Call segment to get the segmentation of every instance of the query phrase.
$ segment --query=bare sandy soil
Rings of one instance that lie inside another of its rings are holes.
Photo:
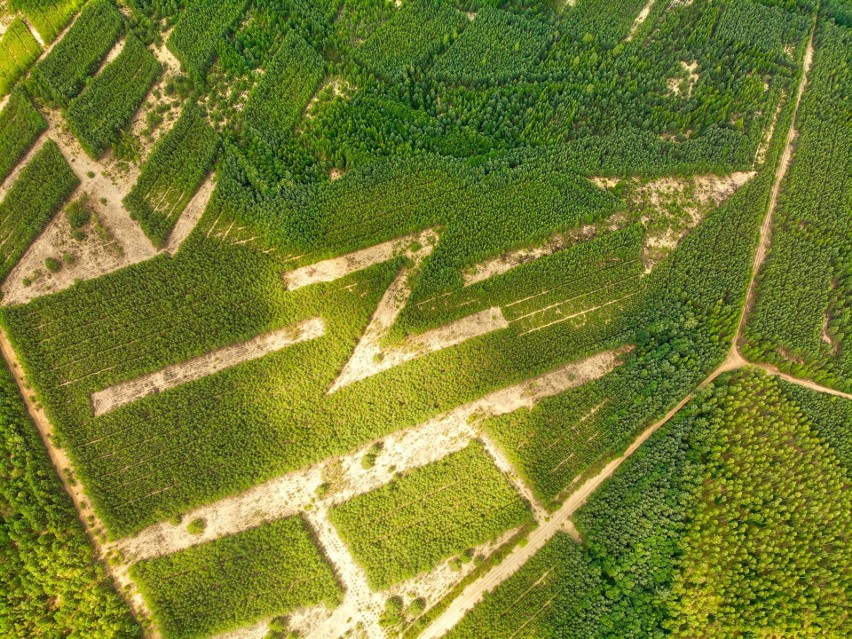
[[[523,409],[530,409],[543,399],[600,378],[621,364],[628,348],[607,351],[567,365],[536,378],[496,391],[410,429],[392,434],[381,440],[382,450],[373,466],[365,469],[361,459],[372,451],[373,441],[347,455],[329,459],[310,467],[281,476],[243,492],[203,506],[186,514],[181,525],[166,521],[153,525],[133,537],[120,540],[109,545],[131,561],[166,555],[222,536],[234,534],[255,526],[264,521],[271,521],[301,512],[309,507],[313,510],[326,508],[349,500],[356,495],[373,490],[391,481],[396,472],[420,467],[438,461],[450,453],[462,450],[473,438],[483,438],[475,422]],[[501,450],[486,440],[487,448],[500,468],[510,471],[510,476],[518,477]],[[189,534],[185,523],[199,518],[206,520],[205,531],[199,535]],[[537,512],[543,512],[530,495],[530,502]]]
[[[169,389],[213,374],[240,364],[257,359],[295,344],[321,337],[325,334],[325,324],[321,318],[314,318],[267,334],[258,336],[244,343],[227,346],[213,352],[138,378],[93,393],[91,397],[95,417],[99,416],[152,394],[164,392]]]
[[[421,233],[402,237],[339,257],[327,260],[286,272],[282,276],[287,290],[294,290],[317,283],[333,281],[347,276],[353,273],[390,260],[397,256],[405,254],[413,260],[421,260],[430,253],[438,239],[434,231],[428,230]],[[412,246],[420,245],[413,251]]]
[[[762,140],[756,151],[754,162],[756,167],[761,165],[765,162],[767,153],[774,134],[778,119],[784,103],[784,93],[782,92],[781,97],[774,113],[771,123],[765,132]]]
[[[539,245],[521,248],[490,259],[474,266],[463,273],[464,286],[469,286],[502,274],[521,265],[547,256],[569,247],[579,242],[592,239],[603,231],[602,225],[588,225],[555,234]],[[610,220],[608,226],[610,230],[614,230],[620,226],[617,220]]]
[[[168,554],[227,535],[234,534],[262,523],[301,513],[305,513],[317,533],[319,540],[347,590],[343,605],[332,612],[320,607],[304,609],[293,615],[292,626],[300,628],[305,636],[323,638],[342,635],[356,628],[370,637],[384,637],[377,621],[389,596],[406,592],[410,598],[425,597],[431,606],[442,598],[474,567],[471,563],[456,571],[447,560],[428,573],[420,575],[382,593],[371,592],[362,570],[356,565],[327,519],[328,508],[390,482],[401,469],[409,470],[433,463],[465,447],[474,438],[480,438],[497,465],[530,504],[538,522],[544,522],[548,516],[498,447],[481,432],[477,425],[482,419],[533,407],[541,400],[601,377],[619,365],[630,348],[605,352],[565,366],[534,379],[499,390],[405,431],[395,433],[381,440],[382,447],[374,465],[366,469],[361,460],[374,449],[372,442],[349,454],[276,478],[242,493],[201,507],[187,514],[180,525],[162,521],[133,537],[106,545],[105,551],[118,553],[127,563]],[[230,639],[250,639],[263,636],[268,622],[264,621],[226,636]],[[476,553],[485,557],[506,540],[507,534],[477,548]],[[199,518],[205,519],[206,529],[199,535],[189,534],[186,523]]]
[[[204,182],[189,202],[177,221],[163,250],[173,256],[197,225],[209,202],[215,187],[215,182],[211,174]]]

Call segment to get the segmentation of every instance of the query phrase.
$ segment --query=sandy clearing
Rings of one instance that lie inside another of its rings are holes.
[[[632,40],[640,26],[644,23],[649,15],[655,1],[656,0],[648,0],[647,4],[643,8],[637,16],[631,27],[629,32],[625,39],[628,42]]]
[[[45,137],[54,140],[80,181],[80,185],[72,199],[84,193],[90,196],[101,222],[112,234],[117,251],[104,251],[94,244],[82,249],[75,264],[65,266],[57,273],[47,273],[29,286],[24,285],[23,280],[29,277],[37,270],[43,270],[46,257],[56,257],[57,246],[70,246],[72,239],[59,214],[49,223],[45,230],[33,243],[3,284],[4,304],[24,303],[39,296],[69,288],[78,280],[92,279],[126,266],[146,260],[156,255],[156,250],[136,222],[132,220],[121,202],[138,177],[138,169],[119,164],[109,153],[102,161],[93,160],[84,152],[75,138],[68,132],[58,111],[47,111],[46,116],[50,127]]]
[[[130,380],[93,393],[91,397],[95,417],[99,416],[152,394],[164,392],[179,385],[194,381],[240,364],[254,360],[296,344],[321,337],[325,334],[325,324],[321,318],[312,318],[301,323],[253,338],[249,341],[224,347],[208,354],[171,366],[136,379]]]
[[[764,133],[764,135],[755,153],[754,164],[756,167],[761,165],[765,162],[767,153],[776,128],[778,119],[780,115],[784,102],[785,95],[782,91],[778,104],[774,112],[772,120]]]
[[[180,73],[180,63],[166,45],[166,36],[159,47],[155,46],[149,48],[162,67],[162,71],[150,89],[144,102],[131,121],[130,128],[131,136],[140,144],[140,164],[150,152],[156,142],[172,127],[179,117],[181,109],[178,99],[173,99],[165,93],[165,87],[170,80]],[[164,122],[148,131],[148,114],[156,111],[162,105],[167,105],[169,109],[160,113]],[[142,135],[146,130],[150,133],[146,136]]]
[[[38,31],[30,22],[27,18],[22,15],[21,14],[20,18],[27,27],[33,37],[37,42],[41,48],[41,49],[45,49],[46,43],[44,39]]]
[[[214,177],[210,175],[202,184],[198,190],[188,203],[183,212],[178,219],[171,233],[163,250],[173,256],[197,225],[207,207],[215,187]]]
[[[53,429],[42,407],[36,400],[33,392],[26,381],[23,369],[4,329],[0,326],[0,350],[24,400],[28,412],[37,428],[58,476],[71,499],[98,555],[104,567],[115,583],[116,590],[127,600],[134,613],[141,619],[151,619],[151,614],[144,600],[127,573],[126,568],[110,564],[107,559],[110,555],[109,549],[100,542],[106,538],[106,528],[88,502],[81,483],[76,480],[70,460],[66,452],[53,443]],[[153,639],[159,639],[160,633],[155,629],[148,634]]]
[[[430,229],[420,233],[398,238],[339,257],[327,260],[286,272],[282,276],[287,290],[294,290],[317,283],[330,282],[347,276],[353,273],[390,260],[399,255],[405,254],[412,260],[422,259],[431,252],[438,238],[437,234]],[[420,244],[420,249],[410,250],[414,244]]]
[[[552,235],[543,243],[536,246],[524,247],[487,260],[474,266],[463,273],[464,286],[469,286],[502,274],[523,264],[537,260],[569,247],[578,242],[590,240],[596,236],[600,230],[598,226],[591,225],[581,227]]]
[[[370,639],[384,639],[384,634],[378,622],[385,598],[370,589],[364,571],[357,565],[328,519],[326,509],[316,509],[306,513],[307,518],[316,533],[318,542],[335,569],[336,574],[346,589],[343,602],[327,620],[317,626],[307,635],[308,639],[328,639],[328,637],[344,635],[356,626],[363,628]]]
[[[411,428],[382,438],[382,449],[372,467],[364,468],[361,461],[372,449],[375,442],[369,442],[344,457],[326,459],[320,463],[273,479],[243,492],[200,507],[186,514],[179,525],[166,521],[149,527],[135,536],[113,542],[109,548],[117,550],[130,562],[165,555],[227,535],[232,535],[262,523],[293,515],[306,509],[322,510],[389,483],[399,470],[418,468],[437,461],[464,448],[473,438],[483,438],[476,423],[485,418],[507,414],[524,408],[530,409],[543,399],[602,377],[621,364],[630,347],[604,352],[564,366],[533,379],[498,390]],[[502,470],[518,475],[496,446],[491,445],[490,451]],[[198,518],[205,519],[206,527],[201,535],[190,535],[185,523]],[[329,485],[324,496],[318,496],[318,490],[324,483]]]
[[[727,175],[697,175],[687,178],[672,176],[655,179],[643,185],[638,178],[632,178],[628,183],[631,189],[628,199],[629,208],[641,212],[641,221],[646,230],[642,259],[646,275],[679,244],[688,231],[696,226],[712,208],[718,206],[746,184],[756,175],[756,171],[738,172]]]

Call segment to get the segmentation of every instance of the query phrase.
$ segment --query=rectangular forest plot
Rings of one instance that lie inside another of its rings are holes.
[[[21,19],[15,18],[4,33],[0,37],[0,96],[7,94],[18,79],[39,55],[41,48],[25,23]]]
[[[183,211],[213,166],[219,146],[219,136],[207,122],[199,108],[190,103],[184,110],[174,127],[158,142],[144,166],[137,182],[123,201],[133,219],[137,220],[145,233],[157,248],[163,247]]]
[[[41,233],[52,217],[79,184],[79,180],[54,142],[50,139],[41,148],[29,163],[25,166],[0,204],[0,281],[4,280],[35,238]]]
[[[287,614],[301,607],[323,604],[330,609],[338,606],[342,597],[342,590],[331,568],[314,541],[312,532],[303,517],[290,517],[167,556],[144,561],[131,567],[130,572],[152,612],[155,621],[165,639],[200,639],[246,626],[262,619]]]
[[[16,90],[11,95],[8,102],[0,114],[0,185],[8,177],[47,126],[46,122],[27,96],[22,90]]]
[[[273,148],[290,136],[292,130],[323,78],[325,63],[321,55],[301,37],[290,31],[266,67],[264,75],[249,96],[244,113],[246,127],[256,140]]]
[[[373,33],[356,51],[356,57],[360,63],[382,76],[391,77],[395,76],[408,66],[421,64],[440,49],[456,33],[466,26],[467,20],[462,14],[447,4],[431,0],[410,0],[389,20]]]
[[[123,17],[111,0],[94,0],[86,5],[81,14],[61,40],[33,70],[32,77],[35,90],[49,103],[55,106],[64,106],[81,91],[87,78],[96,72],[100,64],[118,39],[124,27]]]
[[[359,496],[330,510],[329,518],[367,575],[371,588],[381,590],[431,569],[443,560],[490,540],[511,529],[532,521],[530,508],[515,491],[506,476],[498,470],[480,442],[474,441],[464,449],[437,462],[405,474],[379,489]]]
[[[498,80],[503,81],[511,79],[528,71],[540,61],[552,39],[551,33],[545,25],[518,15],[485,6],[479,12],[473,21],[434,66],[434,75],[443,80],[468,84]]]
[[[550,635],[554,627],[572,627],[571,619],[585,608],[598,593],[601,586],[599,572],[592,564],[591,555],[564,533],[559,532],[513,575],[486,596],[445,636],[449,639],[516,639]]]
[[[185,70],[197,77],[203,77],[213,60],[216,46],[229,32],[243,13],[248,0],[219,0],[212,2],[205,0],[194,0],[183,10],[167,43],[168,48],[175,54]]]
[[[13,0],[12,4],[20,9],[45,43],[52,42],[66,26],[80,7],[85,4],[86,0]]]
[[[256,337],[246,342],[225,347],[216,351],[126,382],[96,392],[91,395],[94,414],[97,417],[149,395],[162,392],[174,387],[209,376],[226,369],[254,360],[296,344],[321,337],[325,334],[325,324],[321,318],[313,318],[295,325]]]
[[[71,101],[67,110],[67,120],[70,128],[88,154],[96,158],[102,155],[107,148],[116,142],[120,130],[129,124],[145,98],[150,88],[161,71],[161,66],[152,53],[134,36],[128,36],[121,53],[100,72],[81,94]]]

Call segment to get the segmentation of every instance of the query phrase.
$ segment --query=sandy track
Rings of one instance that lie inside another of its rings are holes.
[[[378,623],[384,598],[370,589],[365,573],[355,562],[329,520],[325,509],[316,509],[306,513],[308,520],[315,531],[320,545],[333,566],[338,577],[346,589],[342,605],[337,608],[330,617],[316,627],[307,635],[307,639],[327,639],[334,636],[342,636],[356,626],[362,628],[369,639],[384,639],[384,633]]]
[[[643,8],[637,16],[631,27],[629,32],[625,39],[628,42],[632,40],[636,32],[639,28],[647,19],[654,4],[655,0],[648,0],[647,4]]]
[[[75,507],[94,548],[98,550],[102,564],[115,583],[117,591],[126,598],[135,614],[142,618],[150,618],[151,614],[143,598],[137,591],[125,568],[114,566],[107,562],[108,548],[100,544],[100,539],[105,536],[106,529],[90,505],[79,482],[73,480],[74,475],[72,465],[65,451],[53,444],[53,429],[43,409],[37,402],[25,379],[21,365],[5,331],[0,327],[0,350],[24,400],[28,412],[36,426],[59,478]],[[155,630],[148,634],[155,639],[159,638],[159,633]]]
[[[96,392],[91,395],[94,414],[97,417],[149,395],[162,392],[180,385],[197,380],[243,363],[258,359],[268,354],[302,342],[318,338],[325,334],[325,324],[321,318],[312,318],[301,323],[253,338],[249,341],[224,347],[218,350],[129,381]]]
[[[286,272],[282,276],[287,290],[294,290],[317,283],[330,282],[347,276],[353,273],[390,260],[404,254],[414,261],[421,260],[429,254],[437,241],[437,236],[431,229],[421,233],[402,237],[339,257],[327,260]],[[420,248],[412,249],[414,244],[419,244]]]
[[[172,231],[164,248],[165,253],[174,255],[197,225],[207,206],[214,190],[215,184],[212,174],[204,182],[189,202],[178,219]]]
[[[564,530],[569,519],[586,501],[591,494],[607,479],[612,476],[619,466],[631,455],[655,432],[666,423],[693,397],[691,393],[661,419],[641,433],[623,454],[606,465],[598,474],[584,482],[549,519],[531,532],[525,545],[519,546],[503,561],[476,581],[470,584],[430,626],[420,635],[420,639],[436,639],[441,637],[461,620],[465,613],[481,600],[485,593],[491,591],[517,571],[560,530]]]
[[[373,468],[363,468],[362,459],[371,449],[373,441],[342,457],[328,459],[316,465],[275,478],[241,493],[197,508],[183,518],[184,523],[203,517],[207,526],[201,535],[191,535],[184,524],[175,525],[167,521],[156,524],[131,537],[110,544],[130,561],[134,561],[165,555],[227,535],[232,535],[262,523],[297,514],[309,506],[313,509],[325,509],[390,482],[398,470],[422,467],[464,448],[473,439],[481,436],[475,422],[484,418],[507,414],[524,408],[530,409],[543,399],[602,377],[621,364],[630,347],[600,353],[567,365],[533,379],[498,390],[412,428],[392,434],[382,440],[383,448]],[[498,447],[492,444],[488,449],[501,469],[517,475]],[[317,490],[333,473],[336,477],[328,495],[318,499]],[[526,488],[525,493],[536,509],[536,502]]]
[[[782,184],[792,159],[793,151],[793,144],[796,137],[795,125],[800,105],[807,83],[808,74],[812,65],[814,53],[813,43],[815,24],[810,34],[803,62],[803,73],[797,91],[795,105],[791,124],[786,137],[785,147],[777,167],[771,193],[769,207],[760,230],[759,242],[754,257],[751,275],[747,291],[746,300],[739,321],[734,345],[735,349],[740,341],[745,323],[754,300],[757,276],[762,266],[771,241],[772,224]]]
[[[508,327],[509,323],[504,317],[500,308],[487,309],[446,325],[406,339],[401,345],[385,348],[380,345],[408,298],[411,290],[407,287],[408,273],[404,271],[388,290],[379,305],[368,328],[339,376],[328,392],[333,392],[343,387],[427,354],[462,344],[467,341]],[[407,288],[404,295],[398,293],[403,287]]]

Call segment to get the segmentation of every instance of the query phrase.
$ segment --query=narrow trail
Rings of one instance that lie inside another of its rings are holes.
[[[75,506],[79,517],[91,541],[93,548],[97,549],[102,565],[113,580],[117,591],[124,596],[137,616],[144,619],[151,619],[151,613],[129,576],[125,567],[114,566],[108,562],[106,548],[100,541],[100,537],[105,534],[106,528],[88,502],[81,483],[73,481],[73,468],[66,452],[55,445],[52,438],[53,429],[42,407],[35,401],[33,392],[26,383],[22,367],[15,351],[4,329],[0,327],[0,350],[24,400],[28,413],[36,426],[59,478]],[[153,639],[160,639],[160,633],[155,629],[148,634]]]
[[[695,395],[698,390],[706,387],[723,374],[750,365],[739,353],[737,346],[747,314],[748,302],[753,294],[757,273],[762,265],[769,242],[772,219],[782,182],[790,162],[795,134],[795,123],[813,57],[814,22],[807,46],[791,124],[787,134],[785,148],[776,171],[769,205],[761,228],[760,241],[756,251],[746,298],[730,350],[724,362],[664,416],[641,433],[622,455],[610,462],[596,475],[587,480],[573,492],[551,518],[530,533],[527,544],[514,550],[507,558],[478,580],[470,584],[421,635],[418,639],[437,639],[443,636],[461,620],[466,612],[479,602],[486,593],[491,591],[516,572],[561,529],[579,538],[571,522],[572,516],[598,487],[614,474],[618,467],[658,430],[672,419]],[[814,383],[784,375],[766,366],[757,366],[790,382],[816,390],[852,399],[851,395],[823,387]]]
[[[648,0],[647,4],[643,8],[637,16],[631,27],[629,32],[624,41],[630,42],[639,28],[647,19],[656,0]]]
[[[740,342],[748,314],[754,301],[754,295],[757,277],[765,259],[771,240],[771,233],[772,225],[782,184],[792,159],[793,145],[796,135],[796,120],[803,95],[806,87],[808,75],[812,65],[814,53],[813,42],[816,23],[814,21],[804,56],[802,76],[797,91],[795,104],[790,127],[787,133],[784,150],[777,166],[771,192],[768,210],[760,230],[759,242],[754,257],[745,303],[742,309],[733,346],[736,350]]]

